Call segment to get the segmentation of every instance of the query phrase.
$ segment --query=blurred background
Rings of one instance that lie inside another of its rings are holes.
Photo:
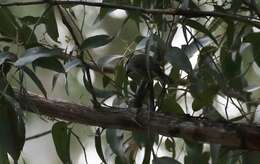
[[[121,10],[115,10],[106,15],[101,21],[95,21],[101,8],[85,6],[75,6],[70,9],[75,15],[79,27],[82,27],[82,32],[85,38],[99,34],[107,34],[114,37],[118,32],[127,16],[125,11]],[[90,105],[90,96],[84,88],[82,78],[82,71],[76,68],[71,71],[68,75],[68,80],[66,84],[63,75],[58,76],[57,83],[53,91],[52,88],[52,79],[57,74],[38,68],[37,73],[46,88],[49,98],[59,99],[86,105]],[[42,137],[26,141],[22,154],[21,163],[32,164],[57,164],[61,163],[56,153],[52,138],[49,134]],[[125,54],[128,48],[136,37],[141,34],[147,37],[147,29],[144,23],[140,23],[140,32],[135,21],[129,19],[117,38],[109,45],[90,50],[95,60],[107,55]],[[46,27],[42,24],[35,29],[35,34],[37,35],[37,39],[44,43],[52,44],[67,50],[67,52],[73,51],[74,45],[73,40],[65,26],[62,22],[59,13],[55,12],[59,33],[58,42],[55,42],[46,32]],[[86,149],[87,159],[89,164],[100,164],[101,162],[95,150],[94,139],[96,127],[86,126],[87,125],[72,124],[73,130],[79,137]],[[26,113],[26,136],[28,137],[50,130],[55,120],[52,118],[48,118],[30,113]],[[22,7],[11,7],[10,9],[15,16],[19,18],[30,15],[36,17],[41,16],[45,9],[46,5],[36,5],[38,6]],[[85,161],[83,151],[76,138],[72,136],[71,143],[71,152],[73,163],[83,164]],[[247,74],[247,78],[252,85],[260,82],[260,71],[258,66],[253,63]],[[172,46],[181,48],[186,42],[180,25],[172,42]],[[215,101],[215,105],[219,113],[225,117],[225,111],[226,101],[225,97],[217,97]],[[41,93],[29,78],[25,80],[26,87],[33,93]],[[177,159],[183,162],[183,156],[182,152],[184,145],[177,138]],[[228,105],[230,118],[234,118],[240,114],[234,105],[230,103]],[[98,86],[102,87],[102,77],[92,72],[92,76]],[[178,100],[186,113],[192,112],[190,106],[185,106],[184,99]],[[12,51],[23,53],[24,49],[16,46],[8,45]],[[107,147],[103,147],[104,151],[108,158],[112,158],[112,151]],[[165,151],[164,145],[158,149],[158,154],[167,155],[168,151]],[[136,162],[141,162],[144,151],[142,149],[138,154]],[[249,59],[244,60],[245,69],[253,58],[243,55]],[[195,54],[190,60],[194,69],[197,58]],[[17,0],[0,0],[1,3],[8,2],[17,2]],[[252,96],[258,97],[259,92],[256,88]],[[64,89],[67,84],[70,91],[68,95]],[[204,6],[205,10],[211,10],[210,6]],[[0,46],[1,49],[7,45],[1,43]],[[247,49],[243,49],[243,53],[247,54]],[[91,0],[97,2],[103,2],[100,0]],[[259,118],[258,113],[255,118]],[[27,0],[20,0],[19,2],[23,1]]]

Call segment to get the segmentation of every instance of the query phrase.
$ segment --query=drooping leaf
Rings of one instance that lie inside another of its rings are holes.
[[[65,73],[65,70],[63,66],[59,60],[57,58],[53,57],[46,57],[48,58],[42,57],[44,58],[40,58],[32,62],[34,63],[32,63],[33,67],[39,66],[37,67],[39,67],[47,69],[60,73]]]
[[[123,58],[123,56],[121,55],[106,55],[106,56],[99,58],[97,62],[97,65],[101,68],[108,66],[113,66],[117,64],[113,63],[115,61],[121,59],[119,58]]]
[[[102,147],[101,138],[101,134],[100,129],[97,129],[95,137],[95,145],[96,151],[100,158],[104,164],[108,164],[107,163],[104,156]]]
[[[25,25],[24,25],[20,28],[19,29],[18,34],[18,38],[21,43],[26,47],[24,48],[29,48],[34,47],[38,45],[37,39],[35,34],[29,26]]]
[[[173,65],[177,66],[179,69],[183,70],[188,73],[191,73],[192,71],[192,67],[190,62],[189,59],[185,53],[183,53],[183,51],[176,47],[175,47],[168,49],[165,54],[165,59]]]
[[[74,58],[70,60],[64,65],[64,67],[66,72],[70,72],[69,71],[77,66],[82,64],[82,63],[78,58]]]
[[[35,73],[30,69],[27,67],[25,66],[24,65],[21,69],[28,75],[39,89],[46,98],[47,98],[47,92],[44,87],[42,83]]]
[[[58,122],[54,124],[52,128],[52,137],[55,145],[56,151],[59,157],[63,163],[68,164],[72,164],[70,154],[70,139],[71,133],[67,126],[68,125],[64,122]]]
[[[0,146],[3,153],[6,152],[11,155],[11,156],[16,162],[18,160],[24,144],[25,140],[25,126],[21,116],[16,113],[14,107],[3,97],[1,97],[0,100],[1,107],[0,112]]]
[[[189,26],[196,30],[205,34],[214,41],[215,44],[218,45],[218,43],[216,39],[217,38],[212,35],[212,34],[207,28],[196,21],[190,19],[186,19],[184,22],[184,24]]]
[[[43,21],[46,26],[46,29],[48,34],[52,39],[56,41],[59,36],[58,30],[57,23],[54,12],[54,8],[50,8],[47,13],[44,17]]]
[[[14,65],[20,67],[31,63],[36,60],[40,58],[47,57],[52,57],[57,56],[62,54],[62,51],[59,49],[49,49],[42,47],[34,47],[36,48],[31,48],[26,50],[24,54],[14,63]]]
[[[0,26],[0,33],[5,36],[9,37],[14,38],[16,37],[17,31],[19,27],[17,22],[16,21],[14,16],[9,9],[5,7],[1,7],[0,10],[1,23]]]
[[[107,35],[101,34],[103,35],[96,35],[88,38],[84,40],[80,47],[83,50],[94,48],[97,48],[105,45],[111,42],[111,41],[115,38]]]
[[[181,164],[181,163],[173,158],[169,157],[159,157],[161,158],[157,158],[153,159],[152,164]]]
[[[53,74],[52,85],[52,91],[53,91],[56,85],[59,75],[58,73],[54,75]]]

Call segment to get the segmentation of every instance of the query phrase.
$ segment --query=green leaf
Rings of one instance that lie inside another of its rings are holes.
[[[44,17],[43,22],[46,26],[46,29],[48,34],[52,39],[56,41],[59,36],[57,25],[57,23],[54,12],[54,8],[50,8],[48,11],[48,12]]]
[[[95,139],[95,145],[96,151],[100,158],[104,164],[107,164],[104,156],[102,148],[101,135],[100,129],[98,128],[96,132]]]
[[[32,63],[34,68],[35,66],[36,68],[36,66],[47,69],[60,73],[65,73],[65,70],[63,66],[59,60],[54,57],[45,57],[47,58],[42,57],[44,58],[40,58],[36,60]]]
[[[112,67],[116,65],[114,62],[119,60],[119,59],[123,58],[123,55],[108,55],[104,56],[100,58],[97,60],[97,64],[100,68],[107,67]]]
[[[96,35],[91,37],[90,37],[84,40],[80,47],[83,50],[94,48],[100,47],[105,45],[111,42],[111,41],[115,38],[107,35]]]
[[[70,139],[71,133],[67,126],[68,125],[64,122],[58,122],[54,124],[52,128],[52,135],[53,141],[55,145],[56,151],[59,157],[64,164],[72,164],[70,156]]]
[[[47,57],[52,57],[57,56],[62,54],[62,51],[59,49],[49,49],[42,47],[34,47],[36,48],[31,48],[26,50],[24,54],[14,63],[14,65],[20,67],[31,63],[36,60],[40,58]]]
[[[7,101],[2,97],[0,99],[1,108],[0,111],[0,146],[3,153],[6,152],[16,161],[18,160],[24,144],[25,140],[25,126],[23,121],[21,117],[15,111],[14,107]]]
[[[217,46],[218,44],[218,43],[216,39],[212,34],[207,28],[196,21],[190,19],[186,19],[184,22],[184,24],[189,26],[196,30],[205,34],[214,41]]]
[[[69,71],[77,66],[82,64],[82,62],[77,58],[72,58],[74,59],[70,59],[64,66],[66,72],[70,72]]]
[[[180,105],[176,102],[175,96],[167,96],[162,102],[159,108],[159,110],[166,113],[170,113],[170,112],[182,115],[183,113],[184,115],[184,112]]]
[[[24,25],[20,28],[19,29],[18,34],[18,38],[21,43],[26,47],[24,48],[30,48],[38,45],[37,39],[35,34],[29,26],[25,25]]]
[[[178,67],[179,69],[183,70],[188,73],[191,73],[192,71],[192,67],[188,57],[187,56],[183,51],[176,47],[172,47],[174,48],[171,48],[167,50],[165,55],[165,59],[173,65]]]
[[[59,74],[55,74],[53,75],[52,84],[52,91],[53,91],[56,85],[57,79],[58,81]]]
[[[16,21],[14,16],[10,11],[9,9],[5,7],[1,7],[0,10],[0,19],[1,17],[0,32],[1,34],[8,37],[15,38],[17,34],[17,31],[19,27],[17,22]]]
[[[153,159],[152,164],[181,164],[181,163],[173,158],[167,157],[159,157],[161,158],[157,158]]]
[[[47,93],[43,85],[40,80],[33,71],[31,71],[28,67],[24,66],[20,68],[32,79],[32,80],[40,90],[47,99]]]

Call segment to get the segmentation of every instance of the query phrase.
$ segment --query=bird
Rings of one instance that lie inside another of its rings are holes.
[[[148,55],[143,53],[139,54],[135,54],[131,56],[126,64],[126,71],[128,75],[128,76],[134,80],[139,80],[137,79],[144,80],[142,79],[152,80],[156,78],[159,78],[159,80],[163,80],[166,81],[170,78],[166,75],[165,75],[164,71],[160,64],[160,62],[154,59],[154,57]]]

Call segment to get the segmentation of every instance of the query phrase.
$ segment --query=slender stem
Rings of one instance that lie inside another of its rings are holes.
[[[260,22],[258,22],[256,17],[255,20],[251,17],[240,15],[226,13],[215,11],[205,11],[186,9],[171,9],[173,8],[165,9],[150,9],[144,8],[128,5],[119,4],[105,3],[106,2],[101,3],[97,2],[75,1],[54,1],[50,2],[42,1],[33,1],[29,2],[24,2],[4,3],[0,4],[1,7],[19,6],[36,5],[44,4],[49,3],[49,4],[54,6],[59,5],[81,5],[98,7],[107,8],[119,9],[136,12],[151,14],[178,15],[185,16],[190,18],[203,17],[210,16],[215,17],[219,17],[225,19],[229,19],[238,21],[250,24],[251,25],[260,28]]]

